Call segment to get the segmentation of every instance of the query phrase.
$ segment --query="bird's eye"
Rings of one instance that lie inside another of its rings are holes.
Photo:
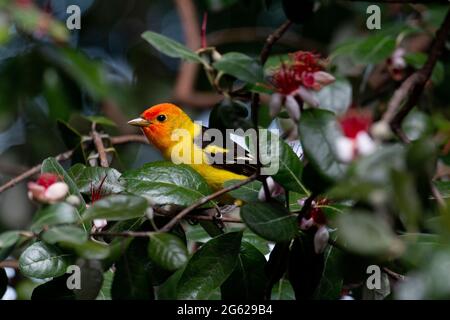
[[[160,115],[158,115],[156,119],[158,120],[156,121],[163,122],[166,120],[166,116],[162,114]]]

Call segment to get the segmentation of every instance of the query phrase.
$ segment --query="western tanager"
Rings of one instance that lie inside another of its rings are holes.
[[[129,121],[129,125],[139,126],[142,130],[147,138],[154,146],[160,150],[164,158],[176,163],[183,163],[190,166],[203,176],[209,185],[215,190],[222,189],[225,181],[245,179],[256,171],[256,166],[251,164],[252,157],[244,146],[234,143],[232,145],[234,149],[230,154],[230,150],[221,146],[230,145],[225,143],[219,144],[213,144],[217,141],[207,141],[204,139],[198,139],[199,135],[207,134],[206,128],[192,121],[188,115],[178,107],[173,104],[167,103],[163,103],[151,107],[143,112],[139,118]],[[211,162],[211,156],[215,156],[216,160],[218,155],[223,157],[223,163]],[[227,153],[232,155],[232,159],[226,157]],[[188,135],[182,136],[183,132]],[[243,160],[236,163],[238,159]],[[201,140],[201,145],[197,142]]]

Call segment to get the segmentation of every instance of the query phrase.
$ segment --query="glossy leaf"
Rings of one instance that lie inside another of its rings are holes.
[[[65,273],[68,262],[69,254],[62,253],[55,247],[46,244],[42,242],[36,242],[27,248],[21,255],[19,259],[19,268],[22,274],[26,276],[41,279],[61,276]]]
[[[298,230],[295,216],[290,214],[281,204],[273,203],[266,203],[257,202],[245,204],[241,209],[241,214],[242,218],[248,227],[255,233],[265,239],[278,242],[289,240],[296,236]]]
[[[32,224],[31,229],[34,232],[40,232],[43,228],[54,225],[75,223],[80,221],[77,210],[72,206],[66,203],[62,202],[51,205],[45,207],[37,212]]]
[[[153,300],[154,296],[148,257],[147,251],[148,239],[142,238],[135,238],[126,251],[116,264],[116,269],[111,288],[111,295],[112,299],[119,300],[137,299],[140,300]]]
[[[74,226],[66,225],[68,226],[57,226],[53,227],[46,231],[42,235],[42,240],[47,243],[52,244],[60,243],[73,244],[82,244],[88,240],[88,236],[86,232],[82,229],[78,227]]]
[[[117,170],[113,168],[92,167],[88,167],[78,164],[71,168],[70,172],[80,192],[85,193],[91,195],[92,187],[94,190],[101,188],[101,195],[104,196],[115,193],[120,193],[125,189],[119,181],[121,174]]]
[[[203,177],[199,175],[196,171],[186,165],[178,165],[168,162],[155,162],[144,165],[142,168],[124,173],[121,178],[126,182],[126,187],[128,192],[149,197],[154,204],[159,205],[172,204],[182,206],[187,206],[212,192]]]
[[[206,299],[211,296],[214,292],[229,276],[233,271],[238,261],[238,257],[241,243],[242,232],[231,232],[219,236],[212,239],[202,246],[190,259],[182,275],[178,284],[178,290],[177,299]]]
[[[349,81],[342,79],[338,79],[337,81],[331,84],[326,86],[316,93],[314,94],[319,102],[319,108],[331,111],[337,115],[343,115],[347,111],[350,106],[352,102],[352,87]]]
[[[20,234],[19,231],[7,231],[5,232],[0,234],[0,249],[2,249],[10,247],[14,245],[18,242],[20,238]]]
[[[234,198],[242,200],[246,202],[254,202],[258,201],[258,193],[261,187],[262,187],[262,183],[259,181],[254,181],[252,182],[247,184],[237,189],[230,192],[228,193]],[[229,180],[224,183],[224,187],[228,187],[234,185],[240,181],[238,180]]]
[[[112,195],[95,202],[94,204],[87,209],[83,217],[84,222],[95,219],[106,219],[112,221],[118,221],[141,217],[143,216],[147,207],[147,200],[141,197],[130,195]]]
[[[180,268],[187,262],[188,258],[188,254],[186,246],[177,236],[167,233],[153,233],[150,238],[148,249],[149,257],[157,264],[161,267],[165,269],[174,271]]]
[[[68,275],[62,275],[36,287],[32,293],[31,300],[75,300],[75,294],[72,290],[68,289],[67,285]]]
[[[250,243],[243,240],[238,258],[238,262],[233,272],[221,286],[222,299],[227,300],[232,300],[236,299],[243,300],[259,300],[264,298],[266,279],[265,271],[264,270],[266,262],[264,255]]]

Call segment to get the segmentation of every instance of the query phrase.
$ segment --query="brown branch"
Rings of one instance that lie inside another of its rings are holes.
[[[14,178],[9,181],[0,187],[0,193],[1,193],[10,188],[14,186],[18,183],[40,172],[42,165],[43,164],[38,164],[25,172]],[[55,157],[57,161],[63,161],[68,159],[72,156],[74,151],[70,150],[58,155]]]
[[[176,81],[173,94],[176,101],[182,104],[186,104],[192,107],[203,108],[210,108],[222,99],[220,94],[208,92],[195,92],[195,82],[199,69],[199,65],[182,61]],[[192,0],[175,0],[176,7],[183,27],[183,30],[186,41],[186,46],[192,50],[196,50],[201,46],[200,26],[198,22],[198,18],[195,6]]]
[[[244,180],[243,180],[236,184],[220,190],[210,195],[204,197],[199,200],[188,207],[179,212],[172,220],[160,229],[161,232],[167,232],[173,227],[183,218],[195,209],[209,202],[210,201],[215,199],[228,192],[232,191],[241,187],[257,179],[258,175],[255,174]]]
[[[262,50],[260,56],[260,61],[263,66],[269,57],[273,46],[285,33],[290,27],[293,23],[289,20],[285,21],[281,26],[268,36],[265,45]]]
[[[432,45],[426,62],[423,67],[414,73],[408,78],[403,83],[394,94],[388,105],[388,110],[383,117],[383,120],[389,123],[394,133],[405,143],[409,143],[409,140],[401,128],[402,121],[416,105],[423,92],[425,86],[428,81],[437,62],[445,47],[445,44],[448,38],[450,30],[450,8],[441,26],[437,32],[435,39]],[[400,106],[401,104],[405,99],[406,101],[400,109]],[[400,110],[397,113],[398,107]]]
[[[100,166],[105,168],[110,166],[109,165],[107,158],[107,153],[106,153],[102,138],[98,132],[97,132],[95,127],[96,127],[95,123],[92,124],[91,136],[93,140],[95,146],[97,150],[100,161]]]
[[[392,278],[397,281],[403,281],[407,278],[405,276],[397,273],[386,267],[383,267],[382,269],[386,274]]]
[[[5,261],[0,261],[0,269],[2,268],[6,268],[19,269],[19,262],[16,260],[3,260]]]
[[[42,164],[38,164],[12,179],[0,187],[0,193],[1,193],[10,188],[15,186],[16,184],[37,174],[41,171]],[[147,143],[145,137],[138,135],[127,135],[123,136],[118,136],[110,138],[111,143],[115,145],[118,144],[123,144],[133,142],[143,143]],[[67,160],[71,158],[75,150],[69,150],[54,157],[58,161],[63,161]]]

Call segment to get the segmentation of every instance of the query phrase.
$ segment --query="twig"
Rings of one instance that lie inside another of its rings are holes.
[[[404,119],[417,103],[424,89],[427,82],[430,77],[439,57],[443,52],[450,30],[450,8],[441,26],[437,32],[426,62],[423,67],[414,73],[408,78],[403,83],[394,94],[388,105],[388,110],[383,117],[383,120],[390,123],[391,128],[404,143],[409,143],[409,140],[401,128],[401,124]],[[405,99],[407,100],[398,112],[396,111]]]
[[[96,130],[96,126],[94,122],[92,125],[91,136],[93,140],[95,146],[98,152],[99,157],[100,161],[100,166],[105,168],[110,166],[109,165],[107,158],[107,156],[103,142],[102,138]]]
[[[16,260],[5,260],[0,262],[0,269],[2,268],[6,268],[19,269],[19,262]]]
[[[258,175],[255,174],[244,180],[243,180],[236,184],[220,190],[210,195],[204,197],[199,200],[188,207],[184,209],[180,212],[168,223],[159,230],[162,232],[167,232],[178,223],[181,219],[187,215],[192,211],[197,208],[205,204],[210,201],[215,199],[228,192],[232,191],[241,187],[257,179]]]
[[[302,218],[306,216],[307,213],[311,210],[314,199],[317,197],[317,194],[313,192],[310,195],[304,202],[302,208],[299,213],[298,216],[298,221],[300,222]]]
[[[385,273],[392,278],[397,281],[403,281],[407,278],[405,276],[397,273],[386,267],[384,267],[382,268]]]
[[[260,56],[260,61],[263,66],[269,57],[273,46],[284,34],[289,28],[292,24],[292,21],[288,20],[284,23],[267,38],[265,45],[262,50]]]
[[[9,181],[0,187],[0,193],[1,193],[10,188],[14,186],[18,183],[40,172],[42,165],[43,164],[38,164],[25,172],[14,178]],[[72,156],[74,151],[70,150],[56,156],[55,159],[58,161],[63,161],[68,159]]]
[[[10,188],[15,186],[18,183],[39,173],[43,164],[38,164],[12,179],[0,187],[0,193],[1,193]],[[110,138],[111,143],[115,145],[118,144],[123,144],[131,142],[147,143],[145,137],[136,135],[126,135],[124,136],[118,136]],[[69,150],[54,157],[58,161],[63,161],[67,160],[71,158],[75,150]]]

